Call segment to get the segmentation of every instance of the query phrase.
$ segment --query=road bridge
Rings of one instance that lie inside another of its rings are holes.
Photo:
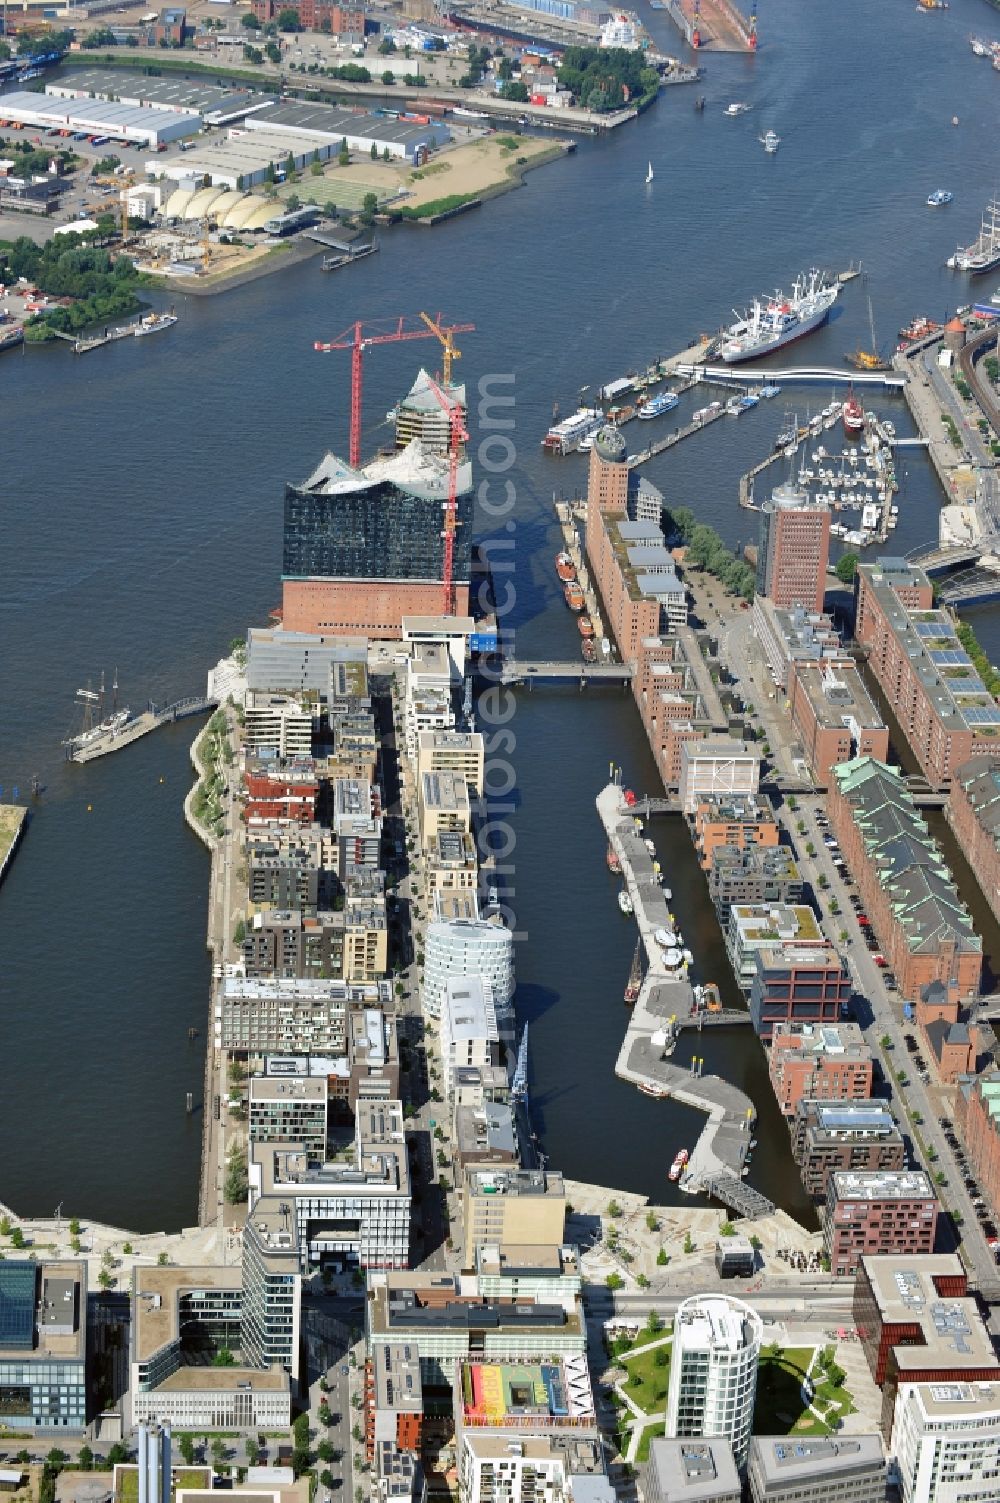
[[[600,663],[590,664],[580,661],[532,661],[509,659],[502,665],[501,680],[503,684],[530,683],[537,680],[558,681],[571,681],[626,684],[631,681],[634,673],[633,665],[626,663]]]

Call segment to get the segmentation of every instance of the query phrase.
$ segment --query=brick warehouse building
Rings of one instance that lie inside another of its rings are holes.
[[[1000,918],[1000,747],[995,756],[976,756],[957,768],[945,809],[946,816],[983,894],[995,917]]]
[[[950,876],[943,858],[899,771],[867,756],[834,767],[828,798],[829,819],[883,952],[898,979],[901,997],[916,1002],[925,986],[939,980],[958,996],[978,995],[982,970],[982,944]]]
[[[955,1116],[957,1129],[965,1146],[970,1167],[994,1215],[1000,1210],[1000,1070],[993,1069],[976,1077],[960,1081],[956,1097]]]
[[[958,767],[975,755],[1000,755],[1000,710],[960,642],[948,613],[933,609],[932,587],[924,572],[901,559],[885,558],[859,566],[855,636],[869,651],[868,664],[925,776],[934,788],[949,788]]]
[[[353,41],[362,41],[365,34],[365,12],[363,6],[344,5],[326,0],[297,0],[293,8],[298,12],[301,26],[309,31],[322,31]],[[288,8],[278,0],[251,0],[251,9],[254,16],[262,25],[276,19],[281,10]]]

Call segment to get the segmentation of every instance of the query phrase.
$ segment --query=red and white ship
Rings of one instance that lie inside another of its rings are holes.
[[[690,1156],[689,1152],[686,1148],[682,1148],[678,1152],[672,1164],[668,1173],[668,1177],[672,1182],[676,1182],[680,1177],[689,1160]]]
[[[848,398],[843,407],[842,418],[845,431],[849,434],[856,434],[863,431],[865,423],[863,407],[854,394],[851,387]]]

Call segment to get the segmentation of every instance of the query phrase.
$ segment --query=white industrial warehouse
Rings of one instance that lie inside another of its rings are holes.
[[[48,129],[55,128],[147,145],[154,149],[160,145],[195,135],[202,128],[199,115],[168,112],[97,100],[73,100],[23,91],[16,91],[0,97],[0,121]]]
[[[242,133],[223,140],[215,139],[177,159],[149,159],[144,166],[148,175],[167,178],[179,183],[192,179],[198,179],[216,188],[249,189],[268,181],[269,172],[281,172],[291,156],[295,171],[302,171],[318,156],[322,162],[339,150],[340,142],[303,142],[300,137],[277,131],[260,131],[251,135]]]
[[[148,77],[138,74],[94,68],[81,70],[75,69],[67,77],[45,84],[45,94],[68,99],[92,99],[117,102],[133,106],[179,113],[198,114],[209,125],[229,124],[276,103],[276,96],[221,88],[172,77]]]

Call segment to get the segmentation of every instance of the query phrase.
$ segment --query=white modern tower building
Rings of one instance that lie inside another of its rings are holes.
[[[728,1438],[739,1466],[746,1461],[751,1432],[763,1326],[759,1315],[740,1300],[720,1295],[696,1295],[682,1302],[675,1317],[666,1417],[667,1438],[720,1437]]]
[[[890,1448],[894,1461],[902,1503],[965,1503],[969,1500],[994,1500],[1000,1497],[1000,1385],[989,1382],[951,1382],[932,1384],[902,1384],[898,1390]]]
[[[427,926],[423,988],[423,1006],[429,1016],[439,1019],[442,1015],[448,978],[481,976],[488,985],[500,1039],[512,1039],[514,1028],[513,998],[515,989],[513,935],[501,924],[477,918],[448,920],[435,918]]]

